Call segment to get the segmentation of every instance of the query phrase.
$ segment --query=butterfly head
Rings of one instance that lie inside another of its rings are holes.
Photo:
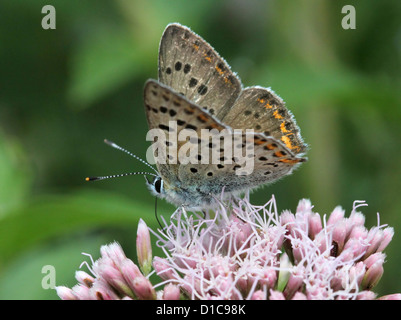
[[[164,198],[165,194],[163,180],[160,176],[156,176],[152,179],[150,181],[146,175],[145,177],[147,186],[151,193],[155,196],[162,198]]]

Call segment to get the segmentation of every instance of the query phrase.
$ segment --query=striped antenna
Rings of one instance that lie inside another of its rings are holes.
[[[143,163],[149,167],[155,172],[158,174],[157,170],[150,165],[149,163],[135,155],[127,150],[123,148],[111,141],[106,139],[104,139],[104,142],[110,146],[127,154],[134,158]]]
[[[122,177],[126,176],[135,175],[150,175],[156,177],[158,177],[158,175],[152,173],[144,172],[132,172],[130,173],[118,174],[106,176],[92,177],[86,177],[85,180],[88,181],[94,181],[107,179],[114,178]]]

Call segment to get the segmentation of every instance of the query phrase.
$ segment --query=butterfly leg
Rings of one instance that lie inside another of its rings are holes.
[[[157,197],[155,197],[155,217],[159,225],[161,230],[163,231],[164,229],[158,217],[157,210]]]

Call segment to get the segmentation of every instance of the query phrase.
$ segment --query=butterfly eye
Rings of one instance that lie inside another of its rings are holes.
[[[163,182],[161,178],[159,177],[155,179],[154,184],[155,191],[158,193],[161,193],[162,189]]]

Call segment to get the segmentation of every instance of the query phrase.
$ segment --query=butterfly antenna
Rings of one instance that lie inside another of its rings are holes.
[[[85,180],[88,181],[94,181],[107,179],[114,178],[122,177],[126,176],[135,175],[141,174],[139,175],[150,175],[156,177],[158,177],[158,175],[152,173],[144,172],[129,172],[131,173],[118,174],[106,176],[92,177],[86,177]]]
[[[156,169],[154,168],[148,163],[144,160],[140,158],[134,154],[125,149],[121,147],[115,143],[109,140],[105,139],[104,138],[104,142],[110,146],[127,154],[141,162],[149,167],[154,171],[157,173],[158,173]]]

